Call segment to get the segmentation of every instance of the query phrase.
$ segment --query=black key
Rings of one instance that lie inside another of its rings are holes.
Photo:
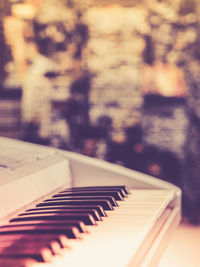
[[[92,186],[76,187],[68,188],[63,191],[60,192],[66,192],[70,190],[88,190],[86,191],[91,190],[95,191],[104,190],[116,190],[116,189],[120,190],[123,195],[124,193],[127,194],[125,195],[130,194],[130,193],[126,186],[122,185],[118,186],[119,185],[116,185],[112,186]]]
[[[60,220],[33,220],[29,219],[31,220],[21,221],[14,221],[9,223],[11,224],[3,225],[2,228],[7,227],[22,226],[22,227],[26,225],[33,225],[31,226],[38,225],[48,225],[53,226],[55,227],[60,225],[64,227],[65,226],[73,226],[77,228],[80,232],[81,233],[88,233],[88,229],[87,231],[85,224],[81,221],[65,220],[58,221]]]
[[[66,248],[70,246],[69,245],[68,239],[65,235],[61,234],[47,234],[41,235],[41,233],[37,234],[32,234],[24,233],[26,234],[14,233],[16,234],[10,233],[12,234],[0,235],[0,243],[4,242],[13,241],[17,241],[21,239],[25,240],[28,244],[28,242],[40,241],[41,239],[47,241],[47,242],[54,241],[54,240],[58,242],[62,248]]]
[[[65,197],[56,197],[49,199],[44,200],[44,202],[54,201],[65,200],[94,200],[92,199],[99,200],[108,200],[112,205],[114,207],[118,206],[117,202],[116,201],[113,197],[109,196],[94,196],[96,197],[92,196],[71,196],[67,197],[63,196]]]
[[[83,206],[76,205],[78,206],[72,205],[74,206],[66,205],[68,206],[60,205],[61,206],[57,205],[58,206],[54,206],[50,207],[52,206],[42,207],[37,207],[34,209],[30,209],[26,210],[29,211],[46,210],[50,209],[54,208],[52,209],[67,210],[82,210],[84,212],[91,209],[93,210],[97,210],[95,211],[99,213],[97,214],[102,217],[107,217],[107,215],[103,208],[101,206],[95,205],[90,205],[86,206],[82,205]]]
[[[55,195],[62,194],[74,193],[78,194],[84,192],[82,193],[88,192],[88,194],[93,194],[97,193],[97,196],[100,195],[109,195],[115,198],[115,200],[122,200],[128,195],[121,189],[105,189],[99,188],[101,189],[93,188],[75,188],[71,189],[67,189],[63,191],[62,191]],[[98,194],[98,192],[99,192],[101,193]]]
[[[109,201],[105,200],[98,200],[94,199],[92,200],[75,200],[63,201],[65,200],[58,201],[44,202],[36,205],[36,207],[48,206],[59,205],[71,205],[69,206],[75,205],[73,206],[79,205],[79,206],[83,205],[83,206],[87,205],[89,208],[89,205],[96,205],[103,206],[101,207],[105,210],[112,210],[114,209],[112,205]]]
[[[3,267],[29,267],[36,266],[37,262],[36,260],[28,258],[20,258],[22,259],[11,258],[8,256],[9,257],[0,258],[0,266]]]
[[[35,220],[78,220],[82,221],[87,225],[96,225],[96,222],[93,217],[89,214],[79,213],[75,214],[71,213],[59,214],[55,213],[47,214],[43,213],[34,215],[30,215],[25,213],[25,215],[21,216],[15,218],[10,220],[10,222],[18,221]],[[1,231],[1,227],[0,229]]]
[[[111,191],[107,190],[103,191],[93,191],[91,190],[87,191],[83,190],[75,191],[72,190],[67,192],[57,194],[53,196],[53,198],[58,197],[64,197],[77,196],[81,197],[82,196],[91,196],[95,197],[100,196],[104,196],[108,197],[109,196],[113,198],[117,201],[118,200],[123,200],[124,196],[118,191]]]
[[[68,209],[69,210],[65,209],[66,210],[61,209],[57,209],[54,207],[50,208],[52,209],[44,210],[45,209],[41,210],[37,209],[31,211],[27,211],[24,213],[18,215],[18,216],[22,216],[26,214],[31,214],[48,213],[60,213],[58,214],[67,213],[83,213],[92,215],[95,220],[98,221],[102,221],[102,218],[101,218],[96,210],[89,209],[82,211],[84,210],[78,209],[74,210]]]
[[[65,227],[60,226],[57,226],[56,228],[53,226],[39,225],[35,225],[37,226],[24,226],[23,228],[15,226],[16,227],[8,227],[0,228],[0,235],[15,234],[39,234],[43,235],[48,234],[61,234],[65,235],[69,238],[73,238],[73,239],[81,237],[79,235],[80,231],[75,227],[73,227],[67,226],[69,227],[63,226]]]
[[[43,248],[15,248],[9,247],[11,248],[0,248],[0,259],[5,258],[16,258],[14,259],[31,258],[37,260],[35,261],[44,262],[51,262],[53,258],[53,255],[50,249],[45,247]]]
[[[9,240],[2,242],[0,242],[0,249],[2,248],[6,248],[10,247],[18,249],[18,248],[22,249],[26,248],[33,249],[38,248],[42,249],[43,248],[47,248],[51,250],[51,251],[54,255],[61,254],[62,247],[61,246],[58,241],[52,240],[54,241],[51,241],[39,238],[41,239],[39,240],[40,239],[32,240],[30,241],[32,242],[27,242],[27,240],[25,239],[18,240],[14,242],[13,240]]]

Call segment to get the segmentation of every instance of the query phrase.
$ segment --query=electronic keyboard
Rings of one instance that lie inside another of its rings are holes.
[[[61,267],[65,266],[72,267],[86,266],[105,267],[153,267],[157,265],[167,245],[181,218],[181,191],[178,187],[148,175],[97,159],[70,152],[2,137],[0,141],[0,193],[1,197],[0,208],[0,267]]]

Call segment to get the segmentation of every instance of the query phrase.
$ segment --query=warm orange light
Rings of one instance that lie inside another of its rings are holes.
[[[16,4],[12,6],[12,14],[18,17],[20,17],[26,19],[31,19],[35,16],[36,10],[34,6],[30,4]]]

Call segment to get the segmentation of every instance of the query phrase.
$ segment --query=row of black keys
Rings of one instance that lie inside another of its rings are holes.
[[[23,213],[18,215],[18,217],[11,219],[9,224],[0,227],[0,264],[11,258],[18,259],[30,258],[39,261],[50,262],[53,256],[60,253],[62,249],[68,247],[68,238],[73,239],[80,238],[80,233],[88,233],[86,225],[96,225],[98,221],[102,221],[102,217],[107,216],[106,211],[111,210],[118,206],[118,201],[124,200],[129,193],[125,186],[99,186],[97,187],[82,187],[70,188],[60,192],[51,198],[46,200],[39,204],[34,209],[30,209]]]

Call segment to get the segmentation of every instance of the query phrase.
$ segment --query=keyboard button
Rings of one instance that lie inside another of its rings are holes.
[[[10,247],[8,248],[0,248],[0,259],[5,258],[12,258],[16,259],[25,258],[31,258],[37,261],[42,262],[51,262],[53,258],[53,255],[50,249],[46,247],[42,248],[22,248]]]
[[[51,251],[54,255],[61,254],[62,247],[60,245],[58,241],[54,240],[46,240],[42,238],[33,240],[30,241],[32,242],[27,242],[27,240],[23,238],[21,239],[20,239],[15,242],[12,241],[14,240],[9,240],[2,242],[1,240],[0,245],[0,249],[2,248],[6,248],[10,247],[18,249],[20,248],[22,249],[26,248],[33,249],[33,250],[36,248],[45,248],[45,247],[51,250]]]
[[[9,221],[17,221],[36,220],[78,220],[82,221],[87,225],[96,225],[96,222],[93,217],[89,214],[79,213],[75,214],[71,213],[65,213],[61,214],[57,213],[45,214],[45,213],[29,215],[28,213],[24,213],[24,215],[23,216],[19,216]]]
[[[115,197],[109,196],[62,196],[60,197],[55,197],[50,199],[46,199],[44,202],[56,201],[63,200],[94,200],[92,199],[99,200],[108,200],[112,205],[114,207],[118,206],[118,205],[115,199],[113,198]]]
[[[28,258],[24,258],[20,259],[18,257],[17,261],[15,258],[12,258],[8,256],[9,257],[0,258],[0,266],[5,267],[13,267],[11,266],[18,267],[32,267],[36,266],[37,262],[36,260]]]
[[[64,206],[66,205],[59,205],[53,206],[49,205],[51,206],[41,207],[37,207],[33,209],[29,209],[26,211],[30,211],[45,210],[51,209],[66,210],[80,210],[84,212],[91,209],[96,211],[100,217],[107,217],[107,215],[105,211],[101,206],[95,205],[90,205],[86,206],[88,205],[83,206],[85,205],[80,206],[78,205],[74,206],[76,205],[70,206],[71,205]]]
[[[113,197],[116,201],[119,200],[123,200],[124,196],[122,195],[120,191],[108,191],[110,190],[99,191],[101,190],[97,191],[98,190],[94,191],[90,190],[91,191],[80,190],[74,191],[76,190],[71,190],[71,191],[60,193],[53,196],[53,198],[56,197],[62,197],[67,196],[65,197],[74,196],[94,196],[92,197],[101,196],[108,196]]]
[[[39,225],[35,225],[37,226],[32,226],[16,227],[18,226],[12,227],[6,227],[0,228],[0,235],[15,234],[39,234],[43,235],[48,234],[61,234],[65,235],[69,238],[74,238],[72,239],[80,238],[80,234],[79,230],[75,227],[67,226],[57,226],[56,228],[53,226]],[[14,221],[15,219],[11,220]]]
[[[33,225],[31,226],[38,225],[47,225],[54,226],[55,228],[60,225],[64,227],[65,225],[66,227],[71,226],[71,227],[73,226],[77,228],[80,232],[81,233],[88,233],[88,231],[85,225],[82,221],[64,220],[44,220],[31,220],[31,218],[27,218],[27,220],[25,221],[13,221],[11,222],[7,225],[2,226],[2,228],[5,227],[23,226],[28,225]]]
[[[71,200],[67,201],[63,200],[58,201],[44,202],[36,205],[36,207],[48,206],[59,205],[68,205],[72,206],[72,205],[76,206],[77,205],[82,206],[80,205],[86,206],[86,204],[89,208],[89,205],[96,205],[103,206],[101,207],[105,210],[114,210],[113,206],[112,205],[109,201],[105,200],[98,200],[94,199],[92,200]]]
[[[68,188],[63,191],[60,192],[66,192],[70,190],[74,190],[78,191],[83,190],[90,190],[94,191],[103,190],[118,190],[122,193],[120,194],[124,194],[126,195],[130,194],[130,193],[126,186],[122,185],[118,186],[92,186],[76,187]]]
[[[26,240],[27,244],[29,242],[40,241],[41,239],[47,241],[45,242],[57,241],[63,249],[64,248],[68,248],[69,246],[69,240],[65,235],[61,234],[47,234],[47,233],[43,235],[41,233],[39,234],[36,233],[32,234],[27,234],[29,233],[24,234],[16,233],[15,234],[9,233],[11,234],[1,235],[0,236],[0,243],[9,241],[16,242],[21,239],[22,239]]]
[[[57,209],[52,207],[51,209],[45,209],[47,210],[43,209],[44,210],[36,209],[27,211],[24,213],[18,215],[21,216],[28,214],[31,215],[29,214],[34,214],[47,213],[45,214],[52,213],[60,213],[58,214],[67,213],[77,213],[75,214],[80,213],[89,214],[97,221],[102,221],[101,215],[100,217],[99,214],[96,210],[92,209],[83,210],[79,209],[73,210],[68,209],[67,211],[67,209],[63,210],[61,209]]]

